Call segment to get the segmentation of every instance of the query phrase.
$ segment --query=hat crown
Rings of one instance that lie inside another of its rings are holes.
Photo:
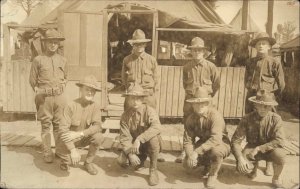
[[[205,45],[204,40],[199,37],[196,37],[192,39],[191,43],[191,47],[205,47]]]
[[[48,29],[45,33],[45,39],[55,39],[55,38],[59,39],[63,39],[64,38],[60,32],[59,32],[55,29]]]
[[[139,96],[144,95],[144,90],[139,84],[135,83],[131,85],[130,85],[128,89],[126,94],[129,94],[133,96]]]
[[[194,94],[194,98],[209,98],[210,96],[208,93],[207,89],[203,87],[197,87]]]
[[[132,36],[132,39],[135,40],[142,39],[146,39],[145,33],[140,29],[136,29],[138,30],[135,30]]]
[[[273,102],[275,97],[274,97],[273,93],[271,93],[263,89],[262,89],[258,91],[256,96],[256,100],[259,101],[268,103]]]
[[[257,34],[255,38],[256,39],[265,38],[269,38],[270,37],[267,33],[263,32],[261,32]]]

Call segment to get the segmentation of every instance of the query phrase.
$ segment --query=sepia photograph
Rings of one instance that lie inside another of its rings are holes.
[[[129,189],[133,188],[190,189],[298,189],[300,177],[299,139],[300,115],[300,29],[299,24],[300,4],[299,0],[1,0],[0,118],[0,188],[33,189]]]

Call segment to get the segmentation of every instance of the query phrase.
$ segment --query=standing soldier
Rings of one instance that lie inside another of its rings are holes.
[[[221,114],[214,108],[209,106],[211,98],[206,89],[207,88],[200,87],[196,89],[196,90],[192,98],[185,100],[189,103],[191,103],[194,111],[186,118],[184,136],[183,141],[184,149],[186,153],[186,156],[183,164],[186,169],[190,170],[196,167],[197,165],[202,164],[205,166],[203,176],[208,176],[207,182],[206,184],[207,188],[214,188],[216,183],[217,175],[223,161],[223,159],[230,155],[230,141],[227,135],[227,133],[224,120]],[[196,141],[196,137],[200,137],[198,141]]]
[[[282,188],[280,181],[280,176],[285,163],[285,150],[283,149],[285,140],[281,117],[272,111],[272,106],[276,106],[277,102],[274,100],[273,95],[265,90],[258,91],[256,96],[249,98],[249,101],[253,102],[256,110],[248,114],[243,117],[232,138],[232,150],[236,160],[237,160],[237,169],[239,172],[249,174],[250,178],[253,178],[257,176],[258,160],[264,160],[273,162],[274,176],[273,174],[272,182],[275,188]],[[242,141],[246,138],[247,143],[243,151],[241,145]],[[254,161],[254,167],[251,161]]]
[[[280,96],[285,86],[283,69],[281,63],[273,57],[269,55],[269,51],[276,42],[274,38],[269,37],[268,33],[258,33],[254,40],[250,41],[250,46],[254,47],[257,52],[257,56],[251,59],[246,63],[245,84],[247,91],[247,99],[253,96],[255,96],[258,90],[263,89],[275,94],[276,98]],[[246,101],[245,108],[245,113],[250,113],[255,109],[250,101]],[[272,175],[272,166],[270,162],[267,162],[266,167],[265,175]]]
[[[53,135],[56,142],[58,129],[63,109],[66,104],[66,100],[64,94],[64,92],[67,80],[66,59],[57,53],[59,46],[59,42],[64,40],[60,33],[54,29],[48,29],[45,33],[45,38],[43,39],[45,48],[45,54],[38,56],[33,60],[31,68],[29,81],[32,87],[36,94],[35,98],[35,102],[37,110],[37,117],[41,122],[42,129],[41,134],[43,150],[44,161],[48,163],[53,162],[53,153],[51,149],[51,136],[50,129],[53,124]]]
[[[155,94],[157,85],[158,78],[157,67],[157,62],[155,58],[145,52],[145,48],[147,43],[151,41],[150,39],[146,39],[145,34],[142,30],[138,29],[133,33],[132,39],[127,41],[133,46],[132,50],[132,54],[131,54],[124,58],[123,62],[122,73],[122,82],[125,87],[128,91],[129,86],[134,83],[138,83],[144,90],[147,95],[144,100],[146,104],[147,104],[155,109],[156,107],[156,98]],[[125,98],[124,109],[126,110],[130,105],[127,98]]]
[[[150,158],[149,179],[149,185],[153,186],[158,184],[159,180],[157,170],[157,160],[159,152],[161,147],[160,144],[161,140],[160,135],[161,131],[160,129],[161,125],[157,114],[154,108],[148,105],[143,103],[143,99],[149,94],[145,94],[143,88],[137,84],[130,86],[126,94],[124,94],[132,105],[127,109],[126,109],[121,118],[120,123],[121,127],[120,132],[120,143],[122,146],[122,151],[120,155],[117,160],[122,167],[126,167],[130,165],[137,169],[144,166],[144,162],[147,158],[147,154]]]
[[[61,158],[60,168],[65,171],[69,170],[69,164],[77,165],[79,163],[81,156],[77,151],[76,147],[84,147],[89,145],[89,150],[85,161],[84,166],[88,173],[95,176],[98,172],[92,163],[98,149],[103,141],[103,137],[101,131],[101,108],[99,104],[93,101],[93,99],[97,91],[101,91],[101,90],[97,83],[96,77],[92,75],[86,76],[83,80],[76,84],[80,89],[81,97],[75,100],[64,108],[63,118],[62,118],[59,129],[59,136],[58,143],[56,148],[56,152],[57,156]]]
[[[191,46],[187,47],[192,50],[191,51],[193,59],[189,62],[183,67],[183,86],[185,90],[185,99],[183,109],[183,118],[184,124],[188,115],[192,113],[193,111],[191,104],[186,102],[186,100],[193,97],[197,87],[202,87],[206,88],[210,96],[212,97],[216,94],[220,87],[220,81],[219,74],[215,65],[204,58],[204,56],[206,49],[204,42],[200,37],[194,37],[191,42]],[[175,160],[177,163],[181,163],[185,155],[183,151],[182,154]]]

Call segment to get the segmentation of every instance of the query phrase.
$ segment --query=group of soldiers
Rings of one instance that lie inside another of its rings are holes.
[[[184,151],[175,162],[182,162],[184,168],[189,172],[199,166],[204,165],[202,176],[206,179],[205,184],[208,189],[216,186],[218,173],[223,161],[232,152],[236,160],[236,167],[238,172],[246,174],[252,179],[256,176],[259,159],[268,161],[266,174],[273,175],[272,183],[276,189],[282,187],[280,177],[285,161],[285,153],[283,149],[285,139],[283,130],[281,117],[276,113],[276,96],[278,97],[284,88],[284,83],[282,66],[268,53],[276,41],[265,33],[260,33],[249,44],[257,50],[257,56],[249,61],[246,66],[245,84],[248,90],[246,108],[246,115],[242,118],[231,139],[228,136],[223,116],[216,109],[210,101],[220,88],[220,79],[216,66],[204,58],[206,50],[204,40],[199,37],[193,38],[189,47],[193,58],[183,68],[183,86],[185,90],[184,111],[183,121],[184,125],[183,143]],[[101,129],[101,114],[100,105],[93,101],[96,92],[101,90],[94,75],[89,75],[76,84],[80,91],[80,97],[68,104],[64,93],[67,79],[66,60],[56,52],[60,41],[64,40],[60,33],[52,29],[47,30],[43,39],[46,49],[45,54],[35,58],[32,65],[30,76],[30,83],[36,94],[37,115],[42,127],[41,135],[42,139],[44,161],[48,163],[53,162],[54,154],[51,149],[51,136],[50,129],[53,124],[53,133],[56,145],[55,154],[61,159],[60,168],[65,171],[69,171],[69,166],[78,164],[81,157],[76,147],[90,145],[84,164],[85,169],[92,175],[96,175],[98,171],[92,162],[103,140]],[[121,117],[119,138],[122,150],[117,160],[120,166],[125,168],[131,166],[137,170],[143,167],[146,159],[150,157],[149,180],[149,186],[157,185],[159,181],[157,170],[157,162],[160,158],[161,144],[161,126],[156,108],[156,99],[158,75],[156,59],[145,52],[145,47],[151,40],[146,38],[145,33],[137,28],[129,42],[132,46],[132,53],[123,59],[122,81],[126,89],[125,93],[124,112]],[[247,143],[243,149],[241,143],[245,138]],[[271,165],[273,166],[273,174],[270,170]]]

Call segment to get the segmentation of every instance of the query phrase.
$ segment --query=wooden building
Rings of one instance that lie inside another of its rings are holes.
[[[192,38],[196,36],[202,37],[209,46],[216,46],[217,52],[222,52],[218,61],[226,65],[230,64],[233,52],[232,47],[227,45],[240,42],[239,37],[245,34],[243,32],[234,30],[231,26],[225,24],[206,1],[131,1],[127,4],[122,1],[65,1],[42,20],[43,24],[51,21],[51,25],[25,26],[5,25],[4,35],[8,36],[11,29],[25,28],[54,27],[63,33],[66,39],[63,43],[64,55],[68,59],[69,75],[69,80],[66,91],[71,100],[79,96],[79,90],[74,84],[86,74],[94,74],[101,84],[103,91],[95,98],[101,102],[104,116],[120,116],[123,111],[122,87],[118,85],[119,80],[118,76],[110,78],[109,67],[113,62],[115,42],[126,42],[135,29],[139,28],[145,31],[146,37],[153,39],[146,51],[158,59],[160,77],[157,109],[161,117],[182,117],[182,111],[184,96],[184,90],[182,84],[182,66],[187,60],[172,57],[171,44],[189,44]],[[3,111],[8,112],[35,112],[34,95],[28,81],[31,62],[27,60],[12,61],[7,51],[1,74],[1,93],[1,98],[3,102]],[[220,67],[221,86],[220,90],[213,99],[213,103],[226,118],[241,118],[244,114],[244,105],[246,93],[244,85],[244,67]],[[108,92],[110,82],[114,83],[115,88]],[[5,37],[5,43],[9,44],[9,37]],[[115,64],[121,64],[118,60]]]

